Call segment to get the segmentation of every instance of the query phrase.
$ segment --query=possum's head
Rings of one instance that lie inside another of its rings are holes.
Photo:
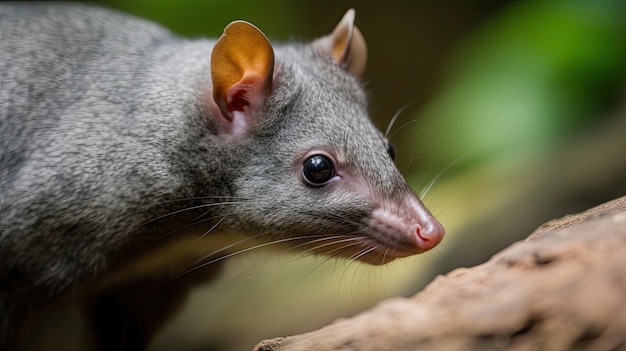
[[[212,56],[213,94],[219,117],[218,130],[247,153],[246,163],[234,183],[235,198],[247,200],[236,209],[230,208],[229,222],[253,234],[266,233],[273,240],[284,241],[304,250],[355,259],[375,264],[385,263],[395,258],[422,253],[435,247],[444,236],[444,229],[422,204],[395,167],[393,147],[373,125],[368,117],[366,97],[359,80],[365,68],[366,44],[360,32],[354,25],[354,10],[349,10],[331,34],[306,45],[287,45],[274,50],[265,36],[255,27],[243,21],[232,22],[215,45]]]

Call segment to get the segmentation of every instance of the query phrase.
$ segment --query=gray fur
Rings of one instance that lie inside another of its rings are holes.
[[[366,230],[359,221],[374,206],[371,197],[357,192],[345,193],[340,187],[312,188],[301,182],[294,159],[310,148],[334,148],[345,156],[346,163],[355,177],[368,180],[381,198],[410,191],[387,154],[383,137],[368,120],[366,96],[359,82],[310,46],[297,44],[274,47],[278,71],[273,91],[249,136],[234,139],[217,133],[206,105],[210,84],[210,60],[213,41],[181,39],[155,24],[107,10],[75,5],[10,5],[0,6],[0,258],[0,314],[6,327],[19,307],[40,301],[44,302],[124,261],[140,245],[154,245],[166,234],[189,225],[199,216],[216,219],[196,224],[206,230],[221,219],[217,229],[235,229],[252,235],[267,232],[267,240],[331,232],[348,233]],[[235,205],[225,205],[185,211],[181,210],[218,201],[241,201]]]

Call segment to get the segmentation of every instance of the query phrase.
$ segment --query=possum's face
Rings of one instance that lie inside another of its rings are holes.
[[[266,112],[277,116],[265,135],[261,134],[250,151],[251,155],[247,166],[236,186],[238,196],[253,200],[242,221],[247,223],[252,234],[266,233],[273,240],[282,240],[300,249],[379,264],[401,257],[422,253],[435,247],[442,239],[445,230],[423,205],[400,174],[394,164],[394,151],[391,145],[373,125],[368,117],[365,93],[356,79],[320,57],[307,57],[307,66],[293,62],[277,78],[275,94],[269,101],[272,107]]]
[[[226,223],[251,235],[267,236],[271,240],[283,242],[304,250],[380,264],[399,257],[422,253],[435,247],[442,239],[445,231],[418,199],[395,167],[389,142],[373,125],[368,117],[366,96],[358,80],[364,69],[366,53],[365,42],[357,28],[353,24],[354,12],[349,10],[331,35],[319,39],[308,45],[288,45],[274,50],[265,36],[253,26],[239,21],[229,25],[213,50],[212,57],[213,94],[222,119],[218,119],[223,133],[235,134],[245,154],[238,158],[246,160],[234,183],[234,198],[244,200],[227,216]]]

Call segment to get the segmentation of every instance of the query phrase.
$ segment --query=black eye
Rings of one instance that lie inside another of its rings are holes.
[[[396,152],[394,145],[390,142],[388,140],[387,145],[387,151],[392,160],[394,160],[395,162]]]
[[[323,185],[329,181],[334,175],[334,171],[332,163],[328,158],[322,155],[313,155],[305,160],[303,164],[302,173],[306,181],[311,185],[315,186],[319,186]]]

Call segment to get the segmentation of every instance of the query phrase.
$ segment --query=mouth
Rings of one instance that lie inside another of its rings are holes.
[[[437,246],[442,239],[445,233],[443,226],[426,211],[392,211],[379,208],[370,212],[368,216],[361,219],[360,223],[352,222],[352,229],[345,228],[336,234],[323,234],[319,233],[304,240],[298,246],[306,251],[327,256],[340,257],[353,261],[359,261],[374,265],[380,265],[388,263],[396,259],[421,254]]]
[[[416,255],[427,251],[409,243],[394,242],[390,240],[378,240],[380,233],[373,234],[370,228],[358,234],[346,235],[330,235],[307,243],[306,247],[307,251],[328,256],[341,257],[349,260],[362,262],[374,265],[382,265],[391,262],[398,258],[406,257]]]

